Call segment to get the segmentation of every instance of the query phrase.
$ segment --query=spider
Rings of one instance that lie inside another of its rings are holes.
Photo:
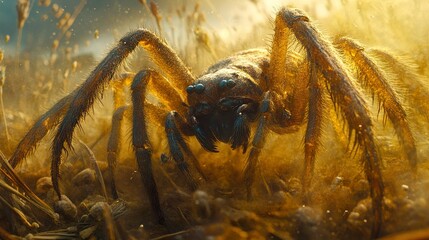
[[[349,139],[353,135],[356,148],[360,151],[366,177],[370,186],[374,219],[372,229],[373,237],[380,233],[382,217],[383,184],[380,166],[380,158],[376,149],[370,114],[362,93],[356,89],[352,76],[346,69],[344,60],[340,58],[336,50],[313,25],[309,18],[299,9],[282,8],[276,15],[274,35],[271,49],[253,49],[244,51],[216,63],[196,79],[182,61],[168,45],[149,30],[139,29],[124,36],[91,73],[87,80],[77,89],[61,100],[42,116],[20,143],[9,162],[15,167],[51,128],[59,125],[53,141],[51,175],[54,188],[61,199],[58,181],[61,158],[66,145],[70,146],[74,130],[114,75],[120,65],[137,46],[143,47],[149,54],[152,60],[162,71],[164,75],[152,70],[143,70],[136,74],[131,85],[132,95],[132,119],[133,123],[132,142],[141,176],[153,210],[156,214],[160,223],[164,223],[164,215],[159,202],[158,192],[152,171],[152,152],[146,127],[147,117],[152,114],[165,123],[165,129],[170,155],[192,189],[198,189],[199,179],[206,177],[185,139],[194,136],[204,149],[211,152],[218,152],[216,142],[230,143],[231,148],[249,152],[243,175],[248,198],[252,199],[252,188],[259,155],[263,150],[266,136],[269,131],[284,134],[297,131],[300,126],[306,124],[304,147],[305,158],[302,176],[303,188],[308,189],[310,185],[317,152],[321,135],[324,103],[322,95],[327,92],[337,111],[344,119],[349,129]],[[378,67],[367,55],[363,47],[350,38],[340,38],[335,43],[360,72],[358,81],[377,97],[393,125],[413,170],[416,170],[417,157],[415,143],[403,108],[395,93]],[[157,105],[146,104],[147,87],[165,103],[172,111]],[[290,49],[293,36],[306,52],[301,56]],[[117,125],[128,107],[118,108],[112,122]],[[109,165],[114,166],[115,137],[109,150]]]

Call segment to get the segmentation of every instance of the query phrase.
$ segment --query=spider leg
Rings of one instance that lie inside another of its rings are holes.
[[[312,176],[314,167],[315,157],[319,143],[321,133],[322,111],[322,93],[321,84],[318,79],[316,67],[314,63],[308,64],[307,59],[300,61],[289,48],[291,31],[287,26],[283,18],[277,17],[275,21],[275,32],[272,44],[272,49],[270,57],[270,65],[268,71],[270,81],[269,86],[276,94],[272,94],[275,105],[281,106],[291,113],[287,118],[275,113],[271,121],[275,123],[270,125],[270,129],[280,134],[289,132],[298,127],[304,122],[306,114],[306,108],[308,105],[308,122],[305,137],[304,149],[305,153],[304,166],[302,177],[304,196],[306,202],[306,192],[310,186]],[[278,108],[277,112],[282,108]]]
[[[273,99],[276,103],[277,107],[270,124],[270,129],[280,134],[296,131],[298,126],[302,124],[305,118],[305,112],[308,102],[308,67],[306,62],[299,58],[299,56],[288,48],[290,39],[289,37],[291,33],[284,22],[281,18],[276,18],[275,23],[274,37],[272,43],[270,54],[270,64],[266,72],[268,76],[267,81],[262,83],[262,88],[270,91]]]
[[[267,133],[266,125],[267,127],[267,121],[269,117],[271,105],[271,97],[270,92],[265,92],[264,97],[259,108],[259,112],[260,116],[258,122],[257,128],[251,144],[251,148],[244,170],[244,182],[246,187],[247,195],[247,199],[250,200],[252,199],[252,193],[251,189],[254,179],[256,169],[258,162],[258,158],[265,142],[265,138]]]
[[[165,220],[160,206],[159,195],[157,189],[155,180],[153,175],[151,158],[152,154],[152,150],[150,144],[146,124],[148,112],[144,103],[148,93],[153,93],[158,96],[160,100],[164,100],[167,106],[183,110],[185,110],[185,105],[183,107],[181,98],[178,92],[156,72],[151,70],[143,70],[136,74],[131,86],[132,94],[133,112],[132,116],[133,122],[132,140],[140,173],[153,210],[156,214],[160,223],[163,224]],[[182,171],[192,187],[196,186],[194,179],[190,172],[186,169],[182,168],[183,164],[178,167]],[[150,87],[152,91],[146,91],[147,87]],[[166,123],[169,119],[167,115]],[[179,142],[181,146],[184,145]]]
[[[351,61],[355,65],[360,81],[363,81],[363,85],[375,95],[379,98],[380,103],[385,110],[389,119],[392,123],[400,141],[404,148],[413,171],[417,171],[417,153],[414,138],[407,120],[406,113],[395,91],[392,89],[387,80],[381,71],[365,52],[363,47],[353,40],[348,38],[341,38],[336,41],[337,45],[341,47],[345,54]]]
[[[129,106],[122,106],[117,109],[114,113],[112,117],[112,127],[109,138],[107,148],[107,154],[108,168],[111,180],[111,191],[112,195],[115,200],[119,197],[116,189],[115,178],[115,171],[117,160],[118,155],[121,143],[121,131],[122,121],[126,112],[129,111]]]
[[[165,123],[165,129],[168,141],[169,149],[172,157],[175,161],[179,169],[183,174],[192,190],[196,190],[198,186],[197,180],[192,173],[192,169],[189,169],[189,166],[185,159],[183,152],[185,153],[187,157],[191,160],[192,164],[191,166],[195,168],[199,173],[204,180],[207,180],[198,161],[191,151],[189,147],[183,138],[179,130],[178,125],[183,129],[188,129],[184,131],[190,132],[190,126],[187,125],[182,117],[175,111],[171,111],[167,116]]]
[[[168,45],[167,45],[154,34],[147,30],[143,29],[139,29],[128,34],[120,40],[116,47],[113,48],[91,73],[87,80],[79,87],[62,121],[59,126],[53,141],[52,152],[51,175],[54,189],[59,197],[61,196],[58,183],[59,173],[59,168],[62,153],[65,148],[65,143],[70,146],[74,130],[86,113],[103,90],[105,85],[111,80],[116,70],[130,53],[140,44],[149,54],[153,62],[159,66],[170,80],[172,85],[183,95],[186,87],[194,78],[184,64]]]
[[[312,176],[314,171],[314,167],[316,152],[318,148],[320,139],[322,132],[321,132],[323,113],[323,99],[322,95],[323,91],[320,80],[319,81],[316,65],[313,61],[311,56],[309,56],[311,62],[310,71],[309,91],[308,114],[308,121],[305,136],[304,152],[305,150],[304,169],[302,179],[303,187],[303,191],[304,201],[307,201],[307,191],[310,187]]]
[[[132,108],[127,105],[117,108],[112,117],[112,123],[111,132],[108,140],[107,149],[108,170],[110,175],[111,186],[110,186],[113,198],[116,199],[119,197],[116,189],[115,180],[115,170],[119,154],[119,150],[122,142],[121,132],[121,128],[124,117],[128,118],[132,116]],[[146,101],[144,105],[145,110],[148,117],[154,120],[151,122],[159,123],[163,122],[166,110],[160,107]]]
[[[54,128],[58,125],[68,109],[72,100],[74,99],[79,89],[77,89],[64,97],[60,100],[49,110],[40,117],[32,127],[21,140],[13,154],[10,158],[9,162],[13,168],[14,168],[34,150],[40,141],[48,132],[50,130]],[[114,85],[121,85],[129,79],[131,75],[125,74],[114,80]],[[116,99],[120,97],[115,97],[115,106],[120,106],[124,105],[120,103],[116,104]]]
[[[160,205],[159,197],[152,169],[152,159],[151,161],[152,152],[146,127],[146,118],[144,113],[145,111],[144,106],[146,85],[149,80],[145,71],[140,71],[135,77],[131,87],[132,91],[133,113],[133,121],[132,140],[139,170],[145,189],[150,201],[152,208],[157,216],[159,223],[163,224],[165,220]]]
[[[312,25],[308,17],[300,11],[295,9],[287,9],[283,8],[276,17],[283,20],[285,24],[293,33],[296,38],[304,47],[319,72],[323,75],[331,97],[331,99],[341,112],[348,124],[350,131],[354,132],[355,140],[362,151],[362,159],[367,179],[370,185],[370,190],[372,199],[373,213],[374,219],[371,233],[374,238],[380,233],[382,216],[383,183],[381,173],[378,154],[376,150],[372,128],[372,122],[364,101],[360,94],[353,85],[351,78],[333,48]]]
[[[292,79],[296,79],[292,92],[288,98],[288,108],[290,109],[291,117],[288,121],[290,125],[295,126],[299,126],[304,122],[305,118],[305,111],[308,104],[309,98],[309,84],[310,73],[308,63],[304,61],[304,62],[298,65],[298,69],[294,75]]]
[[[132,140],[138,165],[139,171],[141,175],[143,183],[149,198],[152,208],[156,214],[158,219],[158,222],[162,224],[165,222],[164,215],[161,209],[157,188],[152,169],[152,159],[151,161],[152,152],[147,131],[144,102],[145,102],[147,84],[151,80],[153,72],[149,71],[140,71],[135,77],[131,86],[132,91],[133,113],[133,127]]]
[[[114,81],[112,84],[114,107],[115,110],[112,117],[112,125],[110,135],[108,140],[107,149],[107,156],[108,168],[111,186],[110,186],[113,199],[118,199],[118,194],[116,189],[115,178],[115,170],[120,147],[122,141],[121,137],[121,133],[122,121],[126,113],[130,112],[130,107],[125,105],[125,94],[124,87],[130,85],[131,80],[136,76],[132,73],[123,73],[120,77],[121,81]]]
[[[124,116],[132,116],[131,109],[129,106],[116,107],[120,104],[125,104],[124,86],[129,85],[128,79],[136,75],[128,73],[123,75],[124,81],[116,81],[113,86],[114,92],[114,104],[116,109],[112,117],[112,129],[109,137],[107,149],[108,168],[111,179],[111,191],[114,199],[118,198],[115,182],[115,169],[121,142],[121,128]],[[177,102],[181,102],[179,94],[173,90],[172,86],[156,72],[151,70],[145,70],[146,73],[144,77],[144,81],[152,91],[147,91],[155,94],[159,93],[158,96],[162,102],[166,102],[167,105],[173,108],[175,107],[179,108],[183,106],[177,104]],[[146,101],[144,104],[145,111],[145,115],[152,119],[154,123],[160,123],[164,122],[166,109]],[[176,104],[168,104],[170,102],[176,102]]]
[[[14,168],[34,150],[40,141],[48,132],[50,130],[59,124],[60,121],[68,109],[72,100],[75,96],[77,92],[77,89],[71,93],[60,100],[50,109],[39,118],[36,122],[21,140],[9,160],[10,165]]]
[[[129,87],[131,83],[135,76],[135,74],[133,73],[121,73],[118,80],[114,80],[111,85],[112,85],[114,108],[115,111],[126,104],[125,87]]]
[[[401,85],[404,85],[408,91],[407,95],[406,95],[410,102],[413,103],[413,109],[418,110],[419,114],[425,116],[426,120],[429,120],[429,105],[427,99],[428,94],[429,96],[429,87],[426,82],[424,76],[418,74],[418,70],[416,66],[412,63],[405,61],[394,56],[390,53],[384,50],[376,49],[369,49],[368,52],[389,67],[389,70],[398,81],[400,81]]]
[[[270,64],[267,70],[268,80],[266,88],[273,92],[271,94],[273,100],[278,107],[274,110],[273,116],[269,125],[271,130],[280,134],[296,131],[303,122],[305,118],[305,110],[307,106],[309,98],[308,91],[308,84],[309,72],[307,63],[301,60],[289,49],[290,39],[289,37],[291,33],[284,21],[280,18],[276,18],[275,23],[274,35],[270,53]]]

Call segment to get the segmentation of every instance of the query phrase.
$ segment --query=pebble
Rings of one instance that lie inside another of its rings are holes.
[[[69,198],[65,195],[61,195],[61,200],[55,202],[54,207],[55,212],[56,212],[68,219],[75,219],[77,215],[77,209],[76,207]]]
[[[96,178],[95,171],[89,168],[86,168],[77,174],[73,177],[72,182],[75,186],[81,186],[93,184],[96,180]]]
[[[53,188],[52,182],[50,177],[41,177],[43,178],[39,178],[36,183],[36,188],[35,192],[38,194],[46,194],[49,190]]]

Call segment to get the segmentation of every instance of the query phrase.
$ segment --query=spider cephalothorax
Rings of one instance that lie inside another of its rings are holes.
[[[309,187],[322,130],[323,109],[326,98],[321,96],[326,94],[344,120],[355,145],[360,152],[365,174],[369,183],[374,221],[372,228],[373,237],[380,232],[382,217],[383,184],[380,167],[380,159],[376,150],[370,114],[363,96],[357,89],[351,75],[344,66],[346,62],[340,58],[336,50],[316,29],[305,14],[299,10],[283,8],[277,14],[272,45],[268,51],[260,49],[244,51],[215,64],[199,77],[195,78],[185,65],[169,46],[150,31],[143,29],[136,30],[123,37],[93,71],[85,82],[76,90],[60,101],[50,110],[42,116],[21,142],[10,161],[13,166],[17,165],[49,130],[59,124],[52,148],[52,178],[54,188],[61,198],[58,180],[61,157],[66,143],[71,144],[74,129],[88,111],[103,88],[112,78],[120,65],[137,46],[142,46],[149,54],[152,60],[163,72],[163,76],[153,70],[144,70],[126,77],[135,79],[131,85],[133,107],[119,107],[121,101],[117,100],[108,152],[108,158],[112,177],[119,144],[119,126],[125,112],[132,111],[133,131],[132,140],[140,172],[153,209],[162,224],[164,219],[151,166],[152,153],[145,123],[150,118],[164,123],[170,154],[192,189],[198,189],[198,178],[193,174],[205,175],[185,139],[194,136],[205,150],[216,152],[216,141],[228,143],[233,148],[249,149],[243,179],[248,198],[252,197],[251,191],[259,155],[263,148],[268,130],[282,135],[295,131],[302,125],[306,126],[304,141],[304,170],[302,174],[304,194]],[[377,97],[393,125],[413,169],[415,170],[417,160],[415,143],[403,108],[395,93],[380,70],[359,44],[349,38],[339,38],[335,45],[348,55],[349,61],[359,72],[358,82]],[[295,52],[290,48],[292,35],[303,46],[304,54]],[[155,94],[163,104],[155,105],[145,101],[149,91]],[[114,197],[119,197],[113,184],[112,191]]]
[[[233,149],[243,146],[243,151],[246,151],[250,135],[250,123],[255,121],[258,114],[259,103],[262,99],[263,95],[263,91],[258,83],[262,80],[262,69],[268,62],[268,52],[260,50],[253,50],[240,53],[235,56],[222,61],[208,69],[202,76],[197,79],[196,83],[187,86],[188,102],[191,106],[189,111],[188,120],[194,132],[194,134],[203,147],[208,150],[213,152],[217,152],[215,142],[216,140],[226,143],[230,143]]]

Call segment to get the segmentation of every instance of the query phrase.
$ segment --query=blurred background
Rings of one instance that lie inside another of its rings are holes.
[[[209,27],[219,35],[229,41],[234,41],[235,36],[227,30],[240,31],[240,35],[251,30],[255,23],[266,22],[272,19],[277,9],[282,6],[292,6],[306,10],[312,18],[318,19],[322,26],[335,34],[359,35],[362,40],[372,40],[384,46],[388,45],[403,50],[404,41],[413,42],[416,48],[427,43],[428,31],[425,25],[427,18],[423,13],[429,10],[427,1],[422,0],[404,1],[406,0],[382,1],[356,0],[330,0],[322,1],[302,0],[298,1],[282,0],[213,1],[209,0],[194,1],[175,0],[163,1],[129,0],[125,1],[113,0],[100,1],[86,0],[40,0],[26,1],[0,0],[0,38],[0,47],[6,50],[8,54],[15,53],[18,42],[18,19],[17,2],[29,2],[28,17],[22,23],[22,35],[20,51],[30,51],[36,54],[45,54],[50,51],[54,40],[59,40],[60,46],[79,47],[81,53],[88,51],[98,54],[102,54],[114,40],[132,29],[143,27],[157,30],[150,8],[152,3],[157,7],[162,26],[179,29],[185,25],[180,21],[179,10],[191,12],[196,4],[203,15],[205,27]],[[171,31],[166,30],[167,34]]]
[[[85,50],[84,44],[94,40],[94,34],[97,30],[100,34],[97,43],[108,43],[112,41],[115,36],[119,36],[132,29],[139,27],[152,28],[154,24],[145,8],[143,4],[137,0],[129,0],[125,1],[115,0],[97,1],[89,0],[85,1],[73,0],[52,0],[52,4],[47,5],[46,3],[51,1],[39,1],[35,0],[30,2],[30,13],[24,27],[25,35],[22,41],[22,46],[23,50],[42,51],[50,51],[50,45],[45,43],[52,42],[58,35],[58,20],[65,16],[66,13],[72,14],[75,9],[80,5],[84,5],[73,24],[68,30],[70,34],[66,41],[68,45],[82,44]],[[205,17],[209,23],[216,27],[226,27],[227,23],[233,23],[234,18],[247,16],[248,17],[252,16],[254,20],[265,20],[265,16],[257,16],[250,3],[245,1],[233,3],[237,5],[245,6],[245,8],[231,8],[229,1],[213,1],[205,0],[199,2],[202,11],[206,13]],[[6,1],[4,0],[0,2],[0,21],[3,25],[0,29],[0,34],[3,38],[9,34],[11,42],[15,42],[18,35],[18,18],[16,8],[16,1]],[[170,16],[170,21],[173,21],[176,9],[185,4],[192,8],[196,1],[168,0],[162,1],[153,1],[161,11],[161,14],[165,17]],[[8,44],[3,47],[9,50],[14,50],[17,44]],[[99,44],[93,44],[92,50],[101,51]],[[65,13],[61,17],[55,9],[55,5]],[[278,5],[280,1],[268,1],[272,7]]]

